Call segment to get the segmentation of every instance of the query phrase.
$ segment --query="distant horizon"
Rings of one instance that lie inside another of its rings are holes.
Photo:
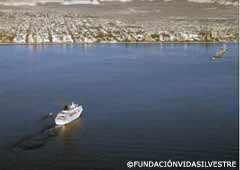
[[[75,5],[83,4],[98,5],[102,3],[103,2],[117,2],[124,3],[138,1],[134,0],[23,0],[20,2],[17,0],[0,0],[0,5],[7,6],[35,6],[39,4],[58,3],[64,5]],[[183,0],[181,1],[186,1],[194,3],[214,3],[224,5],[238,6],[238,0],[224,0],[220,1],[216,0]],[[162,1],[167,3],[173,1],[177,1],[175,0],[140,0],[142,1],[151,2]]]

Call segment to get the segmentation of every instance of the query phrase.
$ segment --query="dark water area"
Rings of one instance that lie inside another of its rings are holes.
[[[218,44],[173,44],[155,45],[151,44],[129,45],[99,45],[33,46],[0,46],[0,105],[1,111],[0,136],[0,170],[61,170],[126,169],[126,160],[223,160],[238,161],[238,142],[238,120],[238,44],[227,44],[228,49],[224,58],[217,60],[210,59],[222,45]],[[54,116],[48,116],[50,112],[57,113],[63,105],[73,102],[83,105],[84,111],[83,116],[74,122],[64,127],[57,127],[54,123]]]

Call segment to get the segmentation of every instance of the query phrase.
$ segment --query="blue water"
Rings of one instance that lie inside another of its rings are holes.
[[[133,45],[96,45],[38,46],[0,46],[0,106],[1,110],[0,137],[0,170],[64,170],[109,169],[125,169],[126,160],[238,160],[238,69],[238,44],[227,44],[228,50],[223,59],[215,60],[210,59],[222,44],[175,44],[155,45],[151,44]],[[55,113],[72,101],[82,104],[84,108],[83,116],[72,124],[62,128],[55,128],[53,118],[46,116],[51,112]]]

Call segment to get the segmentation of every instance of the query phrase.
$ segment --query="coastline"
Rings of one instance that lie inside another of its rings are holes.
[[[135,45],[142,44],[160,44],[158,45],[165,44],[223,44],[228,43],[226,44],[233,43],[239,43],[239,41],[226,41],[210,42],[202,41],[188,42],[184,42],[170,41],[168,42],[100,42],[84,43],[86,42],[78,43],[44,43],[40,44],[32,43],[0,43],[0,46],[45,46],[62,45],[91,45],[108,44],[127,44],[132,45],[137,44]]]

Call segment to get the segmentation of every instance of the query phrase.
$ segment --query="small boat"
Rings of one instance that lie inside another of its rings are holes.
[[[225,53],[227,50],[225,43],[224,46],[220,48],[218,52],[213,56],[213,59],[222,58],[223,58]]]
[[[62,111],[58,113],[55,119],[56,126],[57,125],[63,125],[68,124],[75,120],[79,117],[80,117],[83,111],[83,107],[80,105],[79,107],[79,105],[72,102],[72,104],[70,105],[66,105]]]

